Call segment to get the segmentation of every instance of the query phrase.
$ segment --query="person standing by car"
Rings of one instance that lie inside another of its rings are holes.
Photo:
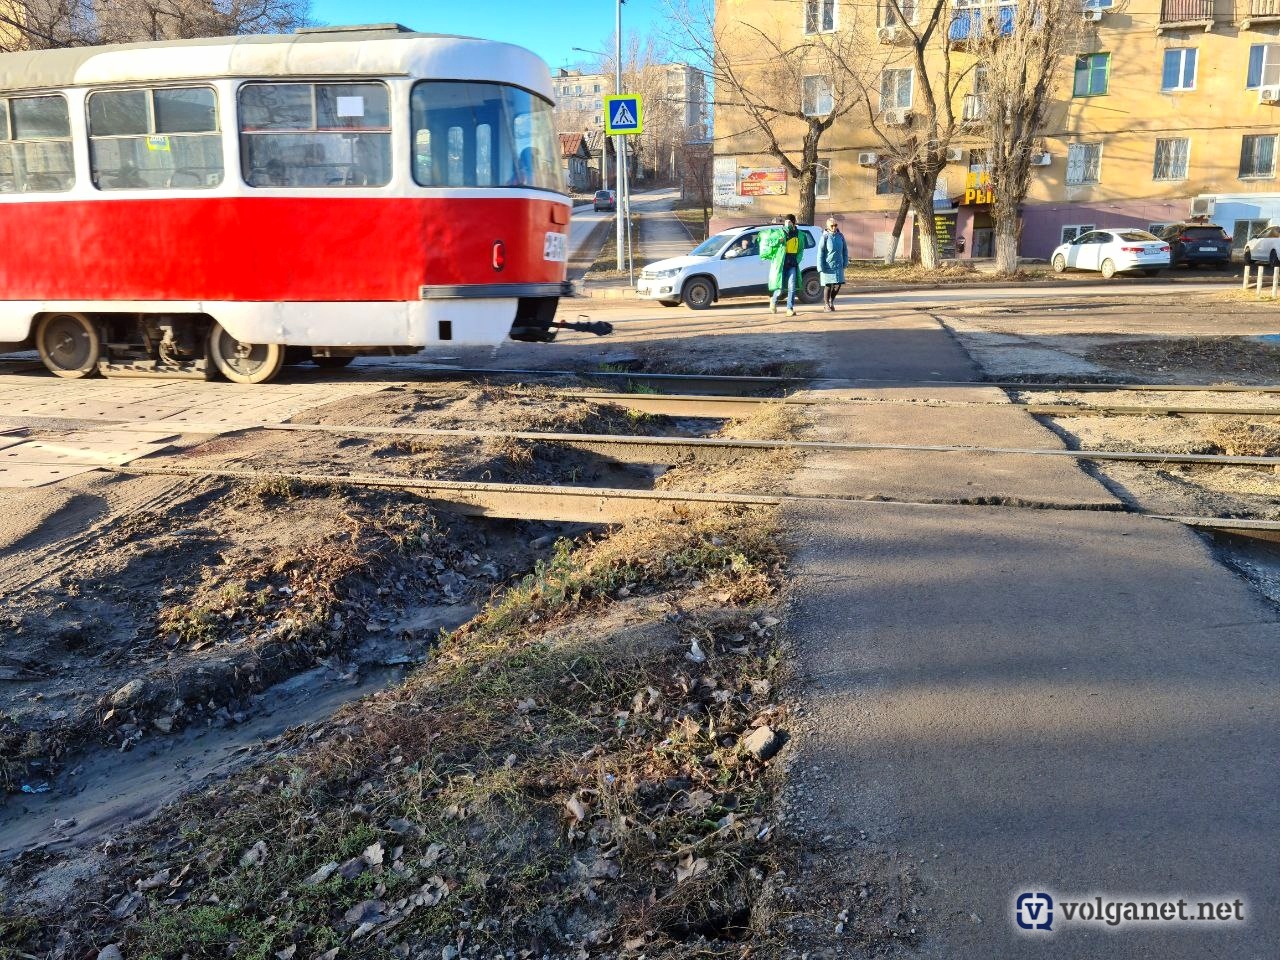
[[[796,223],[796,217],[792,214],[787,214],[780,229],[762,231],[760,258],[771,261],[769,288],[771,295],[771,312],[776,313],[779,299],[784,288],[787,292],[787,316],[795,316],[794,303],[799,277],[800,254],[802,242]]]
[[[847,245],[837,222],[834,218],[828,218],[825,231],[818,245],[817,256],[820,279],[823,285],[825,309],[829,312],[835,312],[835,298],[845,280],[845,270],[849,261]]]

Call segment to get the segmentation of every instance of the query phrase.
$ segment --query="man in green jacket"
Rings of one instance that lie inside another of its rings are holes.
[[[771,262],[769,285],[771,293],[771,312],[776,313],[779,299],[784,286],[787,290],[787,316],[795,316],[794,304],[800,271],[800,261],[803,245],[796,223],[796,216],[787,213],[781,227],[762,231],[760,243],[760,257]]]

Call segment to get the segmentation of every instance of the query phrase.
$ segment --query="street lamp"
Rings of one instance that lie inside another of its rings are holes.
[[[623,135],[615,135],[616,171],[616,263],[620,270],[624,259],[624,220],[629,230],[629,201],[627,183],[626,141]],[[621,41],[622,19],[622,6],[625,0],[617,0],[616,7],[615,42],[615,94],[622,94],[622,46]],[[598,56],[608,56],[600,52],[574,47],[576,51],[591,53]],[[605,151],[602,147],[602,164]]]

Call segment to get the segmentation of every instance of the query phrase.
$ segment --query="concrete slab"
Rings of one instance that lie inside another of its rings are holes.
[[[925,941],[916,955],[937,958],[1154,958],[1184,960],[1273,956],[1280,934],[1280,874],[1274,867],[1274,840],[1280,833],[1280,770],[1273,740],[1280,713],[1277,612],[1213,558],[1198,536],[1173,524],[1114,514],[885,505],[786,507],[790,527],[803,538],[794,563],[798,609],[790,626],[815,735],[798,740],[796,791],[819,832],[839,839],[822,844],[867,865],[892,860],[918,874]],[[1025,889],[1070,894],[1242,897],[1247,905],[1248,925],[1202,924],[1123,931],[1057,929],[1031,943],[1011,923],[1014,897]]]
[[[63,464],[59,465],[17,462],[5,462],[0,459],[0,488],[25,488],[45,486],[97,469],[91,465]]]

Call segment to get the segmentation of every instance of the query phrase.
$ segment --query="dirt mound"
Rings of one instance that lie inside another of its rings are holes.
[[[1208,432],[1208,437],[1219,453],[1235,456],[1255,456],[1276,457],[1280,456],[1280,428],[1273,422],[1264,422],[1233,420],[1213,424]]]
[[[1092,362],[1122,372],[1146,378],[1169,379],[1171,375],[1192,375],[1196,380],[1208,376],[1220,376],[1229,381],[1274,381],[1280,368],[1280,347],[1248,337],[1168,337],[1148,340],[1124,340],[1095,347],[1086,352],[1085,357]]]

